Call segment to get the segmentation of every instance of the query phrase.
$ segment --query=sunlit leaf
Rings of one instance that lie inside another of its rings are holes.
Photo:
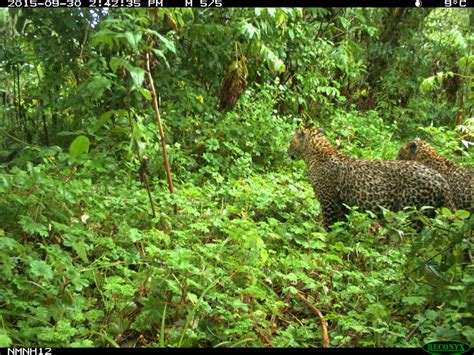
[[[76,158],[86,153],[88,153],[90,144],[89,139],[85,136],[78,136],[70,145],[69,149],[69,153],[72,157]]]
[[[144,79],[145,75],[145,71],[143,68],[137,67],[132,67],[132,66],[128,68],[130,74],[133,82],[133,87],[138,89],[139,88],[142,86]]]

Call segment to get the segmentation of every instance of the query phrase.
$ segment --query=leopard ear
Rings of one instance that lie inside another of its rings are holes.
[[[408,143],[408,147],[411,153],[414,154],[416,153],[417,147],[417,143],[414,141]]]
[[[318,131],[324,135],[325,135],[325,130],[324,129],[320,127],[319,129],[318,127]]]

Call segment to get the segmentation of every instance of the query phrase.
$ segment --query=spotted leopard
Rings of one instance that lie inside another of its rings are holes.
[[[307,128],[296,130],[292,137],[288,153],[292,159],[303,159],[309,171],[309,178],[315,194],[320,203],[322,213],[323,225],[327,227],[337,221],[342,220],[347,211],[346,206],[358,206],[361,211],[370,210],[381,216],[381,207],[394,211],[400,210],[407,206],[413,206],[418,208],[424,206],[431,206],[436,208],[444,206],[452,208],[451,194],[448,184],[442,175],[418,162],[397,160],[390,161],[355,159],[343,154],[333,147],[321,129]]]
[[[399,160],[407,160],[419,162],[430,168],[435,170],[443,176],[450,186],[453,202],[455,208],[474,212],[474,171],[470,169],[464,169],[457,166],[451,161],[443,157],[426,141],[418,139],[404,144],[399,151],[397,158]]]

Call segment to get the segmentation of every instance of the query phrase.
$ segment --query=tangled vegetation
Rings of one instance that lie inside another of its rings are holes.
[[[323,126],[332,145],[353,158],[394,160],[403,144],[419,136],[459,167],[473,168],[472,147],[474,128],[472,91],[474,59],[472,51],[474,13],[469,9],[258,9],[72,9],[60,8],[48,11],[25,9],[0,11],[0,273],[0,347],[409,347],[419,347],[431,340],[448,339],[474,344],[473,299],[473,217],[465,210],[438,209],[433,219],[416,210],[384,211],[382,220],[351,205],[348,218],[324,229],[304,163],[290,160],[287,154],[291,133],[302,123]],[[419,232],[411,224],[413,217],[425,226]]]

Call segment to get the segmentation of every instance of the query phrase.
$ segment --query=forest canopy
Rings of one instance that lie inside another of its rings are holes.
[[[360,8],[90,9],[61,8],[46,10],[0,8],[0,347],[420,347],[433,340],[457,340],[474,345],[472,211],[438,208],[434,217],[426,217],[420,210],[384,211],[382,218],[351,205],[346,218],[325,229],[321,220],[321,208],[311,186],[305,164],[288,158],[291,135],[299,127],[322,127],[331,145],[352,158],[395,160],[402,145],[418,137],[430,143],[439,154],[466,171],[474,166],[473,53],[473,9]]]

